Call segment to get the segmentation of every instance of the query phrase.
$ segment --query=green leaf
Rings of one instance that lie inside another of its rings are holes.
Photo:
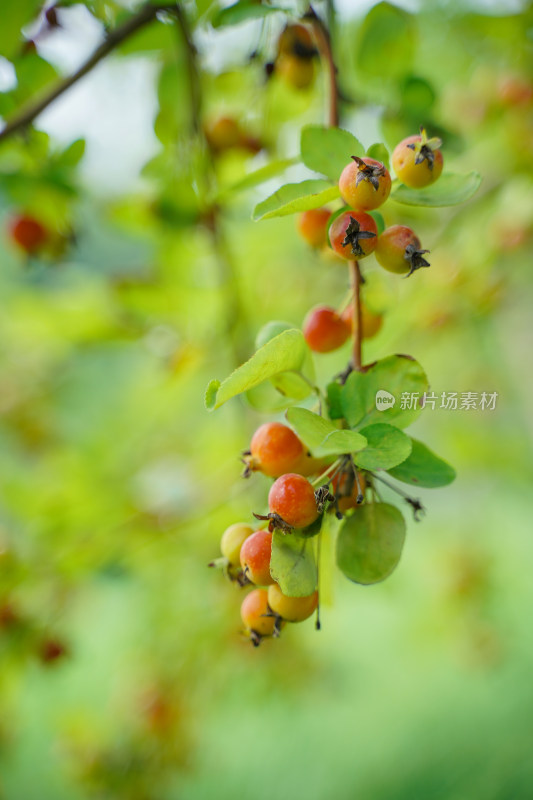
[[[406,527],[402,514],[395,506],[382,503],[368,503],[355,510],[352,516],[347,518],[338,534],[336,555],[338,566],[348,579],[357,583],[368,585],[382,581],[392,573],[399,562],[405,539]]]
[[[334,381],[328,384],[326,388],[329,414],[330,419],[334,420],[343,418],[344,415],[341,403],[341,394],[342,388],[340,384]]]
[[[268,342],[261,348],[244,364],[239,367],[223,382],[211,381],[207,389],[205,397],[206,409],[211,410],[218,408],[229,399],[243,392],[280,373],[300,368],[305,357],[307,345],[301,331],[294,329],[283,332]]]
[[[352,155],[363,156],[364,148],[354,135],[347,131],[339,128],[331,128],[319,125],[307,125],[301,131],[301,157],[303,162],[307,167],[328,177],[337,182],[343,169],[350,163]]]
[[[352,371],[341,391],[341,404],[344,416],[351,427],[359,427],[372,423],[383,422],[392,423],[396,426],[402,428],[412,423],[419,415],[421,411],[418,401],[429,388],[427,377],[420,364],[409,356],[401,355],[393,355],[376,362],[365,372]],[[392,395],[389,405],[379,403],[379,398],[386,397]],[[402,394],[408,396],[409,404],[402,398]],[[379,410],[376,405],[376,401],[385,410]],[[412,399],[414,407],[410,409]]]
[[[270,162],[264,166],[250,173],[235,183],[221,190],[218,196],[220,198],[235,193],[247,190],[256,186],[278,175],[283,172],[288,168],[300,162],[300,157],[294,157]]]
[[[335,455],[340,455],[350,453],[356,453],[363,450],[367,445],[367,440],[364,435],[351,430],[336,430],[328,434],[319,447],[315,450],[314,454],[318,456]]]
[[[378,423],[362,428],[361,433],[366,439],[369,445],[363,451],[354,456],[355,463],[363,469],[372,470],[388,469],[401,463],[409,456],[412,446],[410,437],[394,426],[386,423]]]
[[[287,410],[287,419],[298,435],[314,456],[338,455],[360,451],[366,447],[367,441],[362,435],[353,431],[337,429],[333,423],[307,409],[296,407]]]
[[[388,470],[390,475],[398,480],[414,485],[430,488],[436,488],[448,485],[455,479],[456,475],[454,468],[445,461],[437,456],[424,444],[416,439],[412,439],[412,451],[408,458],[396,467]]]
[[[434,89],[425,79],[415,75],[409,75],[404,78],[400,87],[402,108],[405,115],[409,118],[416,121],[423,120],[427,120],[430,115],[435,102],[436,96]]]
[[[312,594],[317,586],[318,575],[313,546],[309,538],[305,538],[292,534],[284,534],[275,530],[272,539],[272,552],[270,566],[270,570],[272,577],[279,585],[285,595],[295,597],[303,597]]]
[[[389,153],[387,147],[382,143],[375,143],[368,148],[366,152],[366,156],[382,162],[387,169],[390,169]]]
[[[327,437],[332,433],[337,431],[336,427],[333,423],[319,415],[303,408],[294,407],[287,410],[287,419],[300,438],[312,453],[313,455]]]
[[[36,17],[42,4],[41,0],[2,0],[1,6],[0,37],[0,54],[11,60],[19,53],[24,40],[21,33],[21,29],[29,23]]]
[[[314,361],[310,349],[306,345],[306,353],[299,372],[284,372],[272,378],[271,382],[280,394],[286,397],[301,400],[307,397],[313,390],[313,384],[315,377]],[[265,324],[257,334],[255,343],[257,350],[285,330],[294,329],[294,325],[288,322],[275,320]]]
[[[315,179],[293,184],[286,184],[256,206],[253,213],[253,219],[256,221],[295,213],[319,207],[339,197],[339,190],[337,185],[333,186],[328,181]]]
[[[465,175],[446,173],[442,174],[434,184],[421,189],[413,189],[402,184],[398,183],[391,193],[391,198],[400,203],[413,206],[436,207],[444,207],[456,205],[464,202],[472,197],[480,187],[482,179],[478,172],[473,171]]]
[[[56,160],[57,166],[71,168],[76,166],[80,162],[84,155],[86,142],[85,139],[80,138],[72,142],[64,151],[60,153]]]
[[[356,52],[356,66],[360,72],[373,77],[379,78],[384,81],[399,77],[408,70],[414,57],[416,32],[414,19],[411,14],[387,2],[380,2],[369,11],[360,28],[359,40]]]
[[[249,2],[238,2],[228,7],[218,10],[211,19],[211,23],[214,28],[219,28],[224,26],[235,25],[249,20],[262,18],[274,12],[283,11],[282,8],[274,6],[265,6],[249,0]]]

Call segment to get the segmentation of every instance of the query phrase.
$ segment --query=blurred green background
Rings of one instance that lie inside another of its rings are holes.
[[[294,217],[251,223],[252,206],[284,182],[307,176],[300,165],[250,191],[231,190],[247,173],[276,159],[296,155],[301,125],[324,121],[327,80],[318,62],[313,86],[300,91],[265,73],[286,14],[213,28],[213,3],[183,4],[198,53],[201,126],[221,115],[234,117],[263,147],[257,155],[241,147],[209,157],[192,113],[184,40],[165,16],[138,34],[36,120],[36,127],[0,142],[0,774],[1,800],[275,798],[519,800],[533,795],[533,630],[529,616],[533,603],[531,351],[533,164],[532,8],[522,3],[407,2],[392,30],[370,6],[345,2],[315,10],[330,13],[343,102],[341,123],[366,145],[382,140],[390,147],[424,123],[443,138],[446,164],[457,173],[477,168],[485,177],[479,193],[464,206],[429,210],[387,203],[385,222],[413,224],[432,253],[432,266],[405,282],[364,261],[366,302],[385,316],[382,331],[364,347],[365,362],[400,351],[422,362],[435,392],[499,392],[495,411],[427,409],[412,431],[457,468],[457,481],[443,490],[419,490],[428,513],[421,523],[411,521],[401,565],[388,582],[364,589],[334,573],[317,634],[309,621],[254,650],[239,633],[241,592],[208,569],[224,528],[264,504],[269,482],[261,476],[241,482],[239,457],[255,428],[273,415],[236,399],[211,415],[204,410],[203,393],[210,378],[222,378],[252,352],[255,333],[269,319],[286,319],[299,326],[312,304],[340,304],[348,286],[344,267],[327,253],[312,252],[296,234]],[[58,4],[56,27],[40,11],[40,2],[3,0],[0,40],[0,116],[8,120],[18,107],[79,65],[104,33],[135,12],[138,4],[98,1]],[[34,215],[54,235],[40,257],[28,256],[11,240],[9,222],[22,211]],[[322,380],[341,370],[349,357],[347,349],[315,359]],[[216,226],[204,203],[217,195]],[[292,20],[306,5],[285,3]],[[67,652],[53,658],[53,644]]]

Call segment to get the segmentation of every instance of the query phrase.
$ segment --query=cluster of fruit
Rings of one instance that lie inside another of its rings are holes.
[[[221,542],[221,557],[211,565],[221,567],[227,576],[241,586],[253,585],[257,587],[245,597],[241,607],[241,614],[246,634],[256,647],[264,637],[278,636],[285,622],[298,622],[309,618],[318,608],[318,591],[305,596],[286,596],[276,581],[271,559],[274,532],[308,539],[318,533],[324,513],[331,511],[339,518],[352,513],[365,502],[365,493],[373,488],[373,473],[355,467],[349,453],[316,459],[293,430],[281,422],[270,422],[260,426],[253,435],[249,449],[243,455],[245,478],[258,471],[274,480],[268,495],[268,514],[253,514],[263,525],[256,531],[248,523],[235,523],[224,532]],[[410,275],[421,267],[428,266],[419,239],[411,229],[400,225],[385,228],[380,235],[372,212],[386,201],[391,189],[391,177],[384,164],[374,159],[354,157],[339,177],[340,193],[347,206],[333,213],[324,208],[306,212],[298,220],[299,232],[315,247],[323,246],[327,238],[333,251],[347,261],[358,261],[375,251],[380,265],[393,273]],[[428,139],[423,128],[421,134],[402,141],[394,150],[392,161],[397,177],[408,186],[419,188],[435,181],[443,171],[439,139]],[[350,335],[355,321],[355,296],[343,314],[325,305],[311,311],[304,323],[303,334],[311,350],[322,353],[339,348]],[[363,336],[374,335],[381,324],[381,318],[363,309],[361,315]]]
[[[211,564],[223,568],[228,577],[241,585],[253,584],[259,587],[245,597],[241,609],[242,620],[247,634],[255,646],[265,636],[277,636],[285,622],[300,622],[310,617],[318,607],[318,595],[317,591],[306,597],[289,597],[283,594],[271,575],[270,567],[273,529],[289,533],[295,528],[301,532],[315,523],[329,498],[334,499],[320,487],[317,491],[307,478],[326,466],[325,462],[312,458],[298,436],[287,426],[277,421],[261,425],[253,435],[249,450],[243,454],[246,477],[257,471],[275,479],[268,494],[269,515],[254,515],[269,525],[256,531],[246,523],[234,523],[224,532],[221,541],[222,558]]]
[[[413,230],[407,226],[395,224],[387,228],[379,235],[375,218],[370,214],[385,203],[391,191],[391,176],[383,163],[371,158],[354,157],[352,162],[345,167],[339,179],[340,194],[347,206],[334,213],[324,208],[314,209],[301,213],[298,222],[298,229],[302,237],[315,249],[329,244],[334,253],[346,260],[360,260],[374,253],[378,262],[385,270],[408,277],[420,268],[430,266],[424,257],[429,251],[421,249],[421,242]],[[407,138],[398,144],[392,155],[392,164],[399,181],[412,188],[422,188],[436,181],[443,171],[443,161],[439,138],[428,139],[425,130],[421,128],[421,133]],[[303,330],[309,347],[316,352],[329,352],[342,346],[353,332],[353,304],[340,312],[328,306],[320,305],[310,311],[304,323]],[[369,339],[381,329],[382,317],[373,313],[363,304],[361,310],[361,333],[363,339]]]

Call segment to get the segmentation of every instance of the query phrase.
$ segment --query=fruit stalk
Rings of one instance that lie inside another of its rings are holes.
[[[353,314],[352,337],[352,350],[351,365],[355,371],[361,371],[362,367],[362,333],[361,290],[362,278],[358,261],[354,260],[349,262],[351,281],[353,296]]]
[[[317,16],[311,6],[309,12],[320,53],[328,68],[329,82],[329,92],[328,123],[330,127],[337,127],[339,123],[339,92],[337,82],[337,70],[334,59],[331,43],[331,33],[327,28],[322,20]],[[350,280],[353,292],[352,356],[351,365],[354,370],[360,371],[362,367],[362,324],[360,288],[362,283],[362,278],[358,261],[349,261]]]

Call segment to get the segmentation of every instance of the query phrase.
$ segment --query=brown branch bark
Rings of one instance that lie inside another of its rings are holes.
[[[90,72],[108,55],[121,44],[146,25],[153,21],[159,12],[165,11],[178,13],[177,2],[154,5],[148,1],[139,11],[107,35],[105,40],[79,68],[76,72],[65,78],[40,98],[31,101],[9,120],[0,132],[0,142],[31,124],[45,109],[81,79]]]

